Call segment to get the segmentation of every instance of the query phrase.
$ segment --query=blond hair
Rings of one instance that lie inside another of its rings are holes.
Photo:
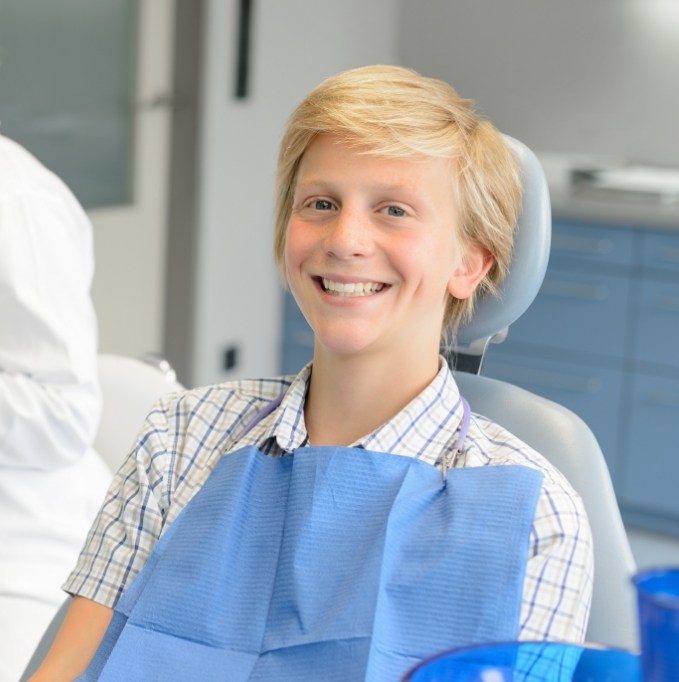
[[[457,193],[461,244],[478,243],[492,255],[493,264],[473,296],[464,300],[449,298],[444,319],[444,329],[450,332],[471,315],[475,301],[480,293],[495,293],[498,285],[507,274],[511,257],[514,231],[521,203],[520,173],[515,157],[495,127],[475,114],[470,100],[461,98],[451,86],[440,80],[425,77],[412,70],[395,66],[369,66],[349,70],[329,78],[308,94],[292,114],[281,142],[277,170],[274,255],[285,279],[284,252],[287,227],[290,217],[300,161],[310,143],[320,134],[332,134],[377,156],[406,159],[415,156],[445,158],[451,161],[451,184]]]

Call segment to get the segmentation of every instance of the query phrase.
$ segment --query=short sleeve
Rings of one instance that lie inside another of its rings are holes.
[[[546,478],[538,502],[533,526],[524,586],[519,639],[579,642],[584,641],[591,603],[593,580],[593,549],[591,531],[582,500],[567,482]]]
[[[173,453],[167,446],[169,431],[168,420],[175,398],[170,395],[156,404],[147,417],[131,451],[114,477],[101,508],[89,532],[76,566],[63,587],[68,593],[85,597],[109,607],[114,607],[122,593],[144,565],[163,531],[170,504],[168,493],[172,467]]]

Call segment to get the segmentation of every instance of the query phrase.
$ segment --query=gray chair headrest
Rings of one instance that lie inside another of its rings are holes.
[[[534,300],[542,284],[548,263],[551,241],[551,211],[548,188],[543,169],[534,153],[521,142],[505,135],[506,140],[516,155],[521,165],[523,188],[522,207],[518,222],[512,259],[509,273],[499,289],[499,297],[486,295],[479,299],[472,319],[459,327],[455,345],[455,352],[482,355],[488,342],[492,337],[504,334],[511,324],[521,316]]]

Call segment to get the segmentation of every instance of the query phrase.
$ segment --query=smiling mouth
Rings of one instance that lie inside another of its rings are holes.
[[[373,282],[356,282],[346,283],[330,280],[326,278],[321,278],[320,283],[323,291],[331,295],[346,297],[357,297],[373,295],[383,290],[387,286],[383,283]]]

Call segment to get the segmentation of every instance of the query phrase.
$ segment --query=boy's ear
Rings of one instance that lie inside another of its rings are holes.
[[[448,283],[448,291],[455,299],[465,299],[471,296],[478,285],[483,279],[491,267],[494,261],[493,257],[487,249],[474,241],[467,249],[464,259],[455,269]]]

